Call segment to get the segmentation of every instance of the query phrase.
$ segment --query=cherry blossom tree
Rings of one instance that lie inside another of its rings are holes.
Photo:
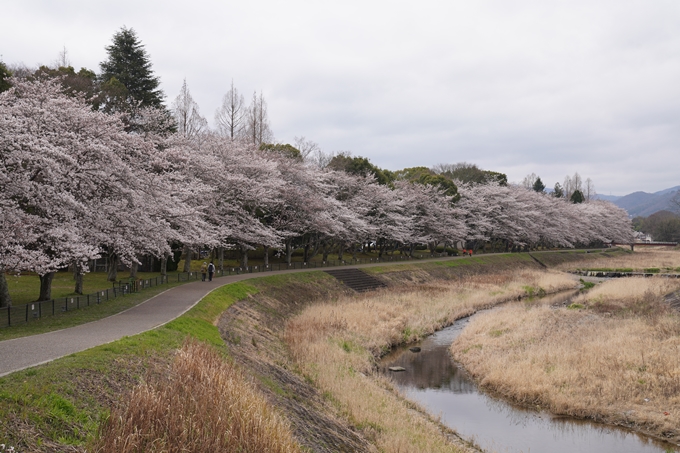
[[[391,185],[379,184],[373,173],[362,171],[349,172],[342,164],[335,170],[311,164],[310,156],[319,151],[316,144],[299,137],[295,143],[308,152],[308,161],[259,149],[257,145],[208,131],[185,84],[174,105],[179,133],[170,133],[175,124],[163,109],[139,109],[132,128],[118,116],[93,111],[81,95],[65,95],[58,80],[12,79],[12,87],[0,96],[0,307],[10,304],[4,272],[34,271],[41,276],[41,299],[49,298],[51,280],[56,270],[70,264],[81,283],[89,259],[105,255],[109,258],[110,279],[115,280],[119,261],[135,269],[141,255],[153,255],[165,262],[173,244],[182,244],[191,250],[202,246],[239,249],[244,267],[248,265],[248,251],[264,246],[266,261],[269,248],[284,246],[289,264],[294,247],[303,247],[305,261],[323,249],[324,261],[335,246],[341,259],[346,248],[355,251],[363,244],[376,244],[381,258],[387,250],[407,247],[411,253],[417,244],[453,244],[464,241],[469,248],[489,243],[505,251],[518,247],[564,247],[631,240],[632,228],[626,213],[610,203],[590,200],[578,205],[523,187],[490,180],[465,183],[450,180],[445,174],[400,180]],[[572,192],[580,185],[576,174],[565,183]],[[343,156],[339,163],[369,163]]]
[[[437,244],[453,244],[466,238],[467,228],[462,218],[460,209],[454,207],[454,196],[446,195],[443,189],[434,185],[422,184],[400,181],[395,184],[397,192],[405,203],[408,212],[414,214],[413,219],[409,253],[412,254],[416,244],[421,243],[429,244],[431,251],[435,249]]]
[[[280,243],[280,236],[269,223],[265,214],[277,204],[279,188],[282,183],[276,162],[253,146],[241,141],[234,141],[230,138],[208,133],[200,142],[194,142],[186,148],[188,152],[186,166],[194,179],[209,189],[197,201],[203,205],[205,219],[214,231],[213,239],[219,247],[237,247],[242,253],[243,265],[247,265],[247,252],[254,249],[256,245],[272,246]]]
[[[3,113],[0,122],[3,173],[13,182],[3,186],[2,197],[6,200],[14,200],[21,210],[42,220],[33,224],[46,229],[33,231],[36,241],[24,246],[48,256],[50,261],[27,261],[17,270],[33,270],[41,276],[41,299],[49,299],[51,279],[55,270],[67,264],[85,270],[84,262],[105,252],[114,264],[109,268],[114,271],[119,260],[129,265],[135,262],[140,254],[162,255],[168,251],[167,240],[175,235],[167,219],[169,207],[178,205],[166,202],[171,191],[165,176],[147,170],[157,163],[153,156],[159,154],[154,144],[140,135],[127,133],[119,116],[92,111],[81,97],[68,97],[61,93],[58,81],[16,81],[13,88],[1,95],[0,104]]]

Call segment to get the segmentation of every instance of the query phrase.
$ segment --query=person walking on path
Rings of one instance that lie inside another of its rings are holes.
[[[201,269],[202,279],[203,283],[204,281],[205,283],[207,274],[208,266],[206,262],[203,262]]]
[[[211,261],[207,268],[208,271],[209,281],[212,281],[215,270],[215,267],[212,261]]]

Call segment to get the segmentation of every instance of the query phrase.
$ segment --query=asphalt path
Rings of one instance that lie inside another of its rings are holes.
[[[195,305],[210,292],[222,286],[239,281],[271,275],[338,269],[337,266],[323,269],[308,269],[290,270],[234,275],[215,278],[212,282],[198,281],[171,288],[136,306],[115,315],[96,321],[53,332],[2,341],[0,341],[0,376],[49,362],[59,358],[97,346],[115,341],[127,336],[132,336],[161,326],[180,316]],[[360,268],[430,261],[445,261],[453,259],[464,259],[464,257],[443,257],[424,260],[374,263],[370,264],[342,266],[342,268]]]

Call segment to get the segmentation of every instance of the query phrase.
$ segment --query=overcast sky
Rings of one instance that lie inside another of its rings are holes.
[[[232,80],[248,101],[256,89],[264,94],[274,135],[279,142],[291,143],[296,135],[318,142],[324,151],[351,151],[388,170],[466,161],[487,169],[506,173],[510,181],[520,182],[527,173],[537,173],[549,188],[575,172],[593,179],[598,193],[620,195],[639,190],[654,192],[680,184],[680,3],[676,0],[593,0],[383,1],[263,1],[223,2],[191,1],[5,0],[0,21],[0,53],[5,64],[52,65],[64,47],[73,66],[98,70],[114,33],[124,26],[134,28],[150,57],[169,105],[176,98],[184,78],[210,124]]]

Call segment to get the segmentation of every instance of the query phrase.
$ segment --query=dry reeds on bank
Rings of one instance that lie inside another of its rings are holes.
[[[285,332],[285,339],[298,366],[364,434],[373,439],[380,452],[454,452],[467,451],[463,443],[453,444],[443,435],[439,426],[413,410],[413,405],[399,398],[392,392],[389,380],[373,373],[376,358],[393,345],[415,341],[481,308],[528,295],[576,287],[576,282],[567,275],[549,272],[523,271],[524,272],[477,275],[446,283],[410,288],[400,292],[386,292],[341,299],[335,303],[313,305],[288,322]]]
[[[180,452],[249,452],[253,453],[270,452],[280,453],[299,452],[300,448],[294,440],[288,426],[281,417],[274,412],[265,399],[234,365],[226,361],[215,351],[208,346],[200,343],[188,341],[178,353],[168,377],[157,385],[141,384],[135,388],[124,407],[113,412],[103,428],[94,451],[103,453]]]
[[[662,295],[677,289],[680,282],[639,278],[611,280],[576,298],[570,308],[557,309],[540,305],[530,308],[516,303],[475,317],[452,346],[452,353],[484,387],[526,404],[543,406],[555,413],[589,418],[632,426],[662,438],[677,441],[680,435],[680,317],[663,303]]]
[[[668,249],[667,247],[659,248],[654,247],[648,248],[638,247],[634,253],[629,253],[617,255],[610,255],[605,258],[588,261],[585,266],[588,269],[628,269],[640,271],[651,268],[657,269],[662,272],[669,272],[676,273],[680,272],[680,254],[678,250]],[[583,263],[564,263],[555,268],[559,270],[571,270],[584,267]]]

